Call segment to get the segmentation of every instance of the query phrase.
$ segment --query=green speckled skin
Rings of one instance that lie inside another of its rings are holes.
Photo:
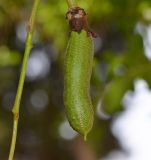
[[[93,124],[93,108],[90,95],[89,93],[90,85],[90,81],[92,69],[93,55],[93,44],[91,36],[88,36],[86,32],[83,30],[80,34],[76,32],[72,32],[70,37],[65,60],[64,81],[64,103],[67,116],[69,122],[73,129],[74,129],[86,138],[86,137],[88,133],[91,129]]]

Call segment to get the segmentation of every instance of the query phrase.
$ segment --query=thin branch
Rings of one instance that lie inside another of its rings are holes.
[[[15,150],[17,135],[18,123],[19,115],[20,103],[23,89],[25,77],[27,63],[31,48],[32,48],[32,40],[34,27],[36,15],[38,8],[38,7],[40,0],[35,0],[34,3],[31,15],[28,26],[28,31],[26,39],[25,50],[21,72],[18,87],[16,96],[12,112],[13,112],[14,119],[13,122],[13,131],[11,144],[10,149],[9,156],[8,160],[13,160]]]
[[[73,8],[75,5],[75,4],[74,0],[66,0],[69,8]]]

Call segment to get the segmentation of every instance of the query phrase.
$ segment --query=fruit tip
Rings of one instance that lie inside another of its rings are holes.
[[[87,134],[85,134],[84,137],[84,141],[87,141]]]

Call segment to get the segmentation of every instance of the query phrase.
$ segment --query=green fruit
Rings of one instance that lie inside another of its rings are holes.
[[[67,50],[65,61],[64,76],[64,103],[67,116],[69,122],[73,129],[80,133],[82,136],[83,134],[85,141],[89,131],[91,130],[93,123],[93,108],[89,91],[90,89],[90,81],[92,69],[93,57],[93,44],[92,37],[87,35],[86,31],[82,30],[81,33],[73,32],[71,34],[68,45]]]

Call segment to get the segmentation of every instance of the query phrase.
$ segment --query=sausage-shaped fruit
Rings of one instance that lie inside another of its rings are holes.
[[[79,33],[72,31],[70,37],[66,53],[64,71],[64,103],[67,116],[69,122],[73,129],[80,133],[82,136],[83,134],[85,141],[89,131],[91,130],[93,123],[93,108],[89,91],[90,89],[90,81],[92,69],[93,57],[93,44],[92,37],[84,30],[83,30]]]

